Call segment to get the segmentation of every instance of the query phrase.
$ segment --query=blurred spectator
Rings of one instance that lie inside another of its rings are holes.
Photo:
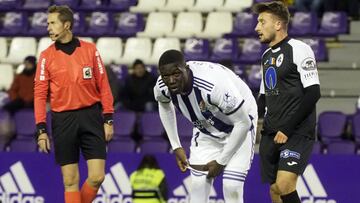
[[[156,105],[153,94],[153,88],[156,82],[156,78],[152,75],[146,70],[145,65],[141,60],[136,60],[133,65],[131,69],[131,74],[126,77],[125,82],[120,99],[122,100],[125,107],[130,110],[138,112],[150,111],[154,110]]]
[[[133,203],[165,203],[167,199],[167,188],[165,176],[164,172],[160,168],[156,159],[153,155],[145,155],[142,160],[136,171],[133,172],[130,177],[130,180],[133,192],[132,196],[133,200]]]
[[[113,96],[115,109],[116,109],[117,104],[119,101],[119,93],[121,84],[116,75],[110,66],[106,66],[106,71],[108,78],[109,83],[111,90]]]
[[[12,84],[8,92],[9,93],[10,101],[6,104],[2,107],[11,114],[13,114],[17,111],[23,108],[33,108],[34,100],[34,79],[36,68],[36,57],[32,56],[28,56],[24,60],[23,64],[24,66],[24,70],[20,74],[16,75]]]
[[[296,0],[295,3],[295,7],[297,11],[304,12],[314,12],[318,14],[318,16],[321,16],[322,14],[322,9],[324,5],[324,0]]]

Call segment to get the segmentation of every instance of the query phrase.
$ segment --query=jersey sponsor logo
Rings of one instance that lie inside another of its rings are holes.
[[[191,176],[189,176],[184,179],[182,184],[177,187],[172,191],[174,196],[176,196],[174,198],[170,198],[167,202],[168,203],[184,203],[189,202],[189,193],[191,190]],[[224,203],[224,200],[217,197],[217,194],[213,185],[212,184],[210,191],[210,199],[209,203]]]
[[[298,159],[300,159],[301,156],[300,153],[286,149],[282,151],[281,150],[280,157],[280,158],[284,158],[285,159],[290,157]]]
[[[238,100],[234,95],[233,97],[230,93],[226,92],[223,98],[223,100],[225,105],[224,108],[224,113],[228,113],[232,111],[233,111],[236,106],[238,102]]]
[[[40,81],[44,81],[45,79],[45,64],[46,60],[44,57],[41,61],[40,70],[40,79],[39,77]]]
[[[83,79],[91,79],[92,77],[92,68],[90,67],[84,67],[83,70]]]
[[[132,190],[129,178],[121,162],[120,162],[110,167],[110,172],[105,175],[105,179],[100,188],[99,189],[98,194],[96,198],[93,202],[94,203],[110,203],[114,202],[119,203],[128,203],[132,202],[131,193],[132,195]]]
[[[280,67],[283,62],[284,58],[284,54],[281,54],[277,57],[276,62],[276,66],[279,67]]]
[[[20,161],[10,166],[10,171],[0,176],[0,202],[8,203],[17,202],[30,202],[43,203],[45,202],[44,197],[36,195],[35,189],[34,188],[24,168],[24,167]]]
[[[98,51],[97,50],[95,54],[96,58],[98,67],[100,74],[103,74],[104,73],[104,69],[102,65],[101,58],[100,60],[100,55]]]
[[[305,71],[309,71],[317,69],[316,68],[316,63],[314,59],[310,57],[309,57],[305,59],[304,59],[301,64],[301,68],[305,70]]]
[[[327,193],[324,187],[319,178],[317,173],[314,168],[312,164],[309,164],[306,168],[302,176],[299,177],[297,182],[297,186],[296,186],[298,194],[301,199],[303,203],[335,203],[337,202],[333,199],[329,198]]]
[[[277,74],[275,68],[272,66],[271,66],[266,70],[265,75],[265,84],[267,88],[271,90],[275,89],[275,88],[277,84]]]

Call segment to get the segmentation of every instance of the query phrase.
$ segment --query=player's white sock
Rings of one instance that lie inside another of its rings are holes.
[[[243,181],[227,179],[223,179],[223,188],[224,198],[226,203],[243,203],[243,189],[244,183]]]
[[[191,184],[190,199],[190,203],[207,203],[209,199],[210,191],[213,181],[213,179],[207,179],[205,174],[203,174],[191,171]]]

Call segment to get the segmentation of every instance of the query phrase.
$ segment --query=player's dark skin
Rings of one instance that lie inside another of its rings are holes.
[[[190,78],[190,70],[188,64],[187,66],[184,60],[183,62],[167,64],[159,67],[160,74],[166,86],[168,87],[171,94],[180,94],[185,95],[189,93],[192,89]],[[224,170],[225,166],[217,163],[216,160],[212,160],[205,165],[189,165],[194,169],[202,171],[208,171],[207,178],[213,178],[217,176]],[[175,155],[178,166],[182,172],[185,172],[189,163],[188,163],[186,154],[183,148],[180,147],[174,150]]]

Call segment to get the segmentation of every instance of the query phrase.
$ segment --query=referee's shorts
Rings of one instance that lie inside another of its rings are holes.
[[[56,162],[62,166],[67,164],[78,163],[79,159],[80,150],[86,160],[93,159],[106,159],[106,145],[102,113],[100,104],[97,103],[91,106],[75,110],[60,112],[52,112],[52,132],[54,143]]]

